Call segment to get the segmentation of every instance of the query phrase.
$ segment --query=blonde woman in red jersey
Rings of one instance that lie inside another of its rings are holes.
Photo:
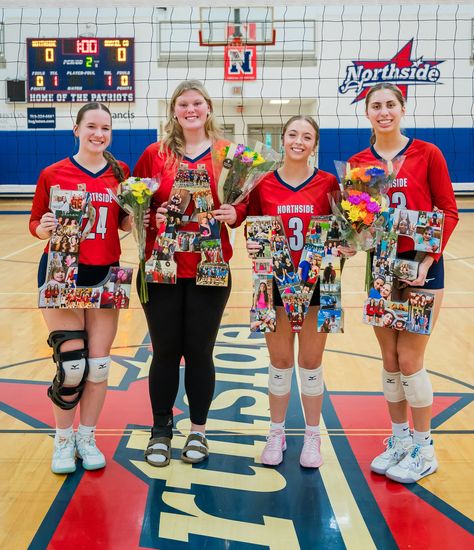
[[[177,266],[177,284],[148,284],[149,302],[143,305],[153,349],[149,378],[149,389],[153,415],[153,426],[145,457],[148,463],[159,468],[170,463],[173,429],[173,409],[179,387],[180,362],[183,356],[185,363],[185,388],[189,403],[191,430],[181,456],[184,462],[199,463],[208,457],[208,445],[205,433],[207,417],[214,393],[215,372],[212,354],[220,323],[231,289],[231,278],[227,287],[196,286],[196,272],[201,256],[199,252],[177,252],[174,256]],[[196,169],[201,163],[205,165],[210,178],[210,186],[215,209],[212,214],[221,224],[220,235],[224,260],[228,261],[233,253],[224,223],[238,225],[244,217],[231,205],[220,204],[214,179],[211,152],[212,142],[221,136],[213,112],[212,100],[200,81],[190,80],[179,84],[171,98],[164,139],[147,147],[139,159],[134,171],[135,176],[158,178],[161,183],[153,199],[148,251],[149,255],[159,226],[166,222],[166,208],[180,161],[186,163],[189,169]],[[198,223],[191,220],[182,224],[179,229],[198,232]],[[185,214],[191,218],[195,203],[191,201]],[[209,220],[205,216],[207,226],[210,234]]]
[[[282,143],[284,150],[284,161],[279,169],[266,175],[251,194],[248,203],[248,215],[281,215],[284,231],[287,238],[294,267],[298,269],[308,227],[312,216],[332,214],[328,194],[340,190],[336,176],[310,166],[309,159],[316,149],[319,138],[319,127],[310,116],[298,115],[289,119],[282,130]],[[317,318],[320,302],[319,282],[314,291],[308,312],[301,331],[298,335],[298,364],[301,383],[301,396],[306,422],[304,441],[300,456],[301,467],[318,468],[323,462],[320,450],[321,439],[319,425],[324,392],[322,359],[327,337],[326,333],[317,331]],[[283,453],[286,449],[285,419],[289,401],[295,361],[295,335],[292,331],[278,289],[273,283],[273,301],[276,308],[277,332],[264,334],[270,355],[269,377],[270,429],[266,444],[261,456],[262,464],[276,466],[283,461]],[[249,239],[247,243],[247,250],[252,257],[257,252],[260,244]],[[282,265],[278,274],[274,268],[274,278],[283,281],[286,271]],[[341,253],[352,255],[354,250],[344,247],[338,247]],[[316,264],[311,269],[318,269]]]
[[[444,273],[442,252],[458,221],[458,215],[453,189],[446,162],[440,150],[433,144],[406,137],[401,131],[400,126],[405,114],[405,100],[399,88],[389,83],[382,83],[372,87],[366,97],[366,115],[372,126],[371,147],[351,157],[350,162],[369,162],[379,159],[391,160],[403,154],[405,159],[397,178],[389,192],[391,206],[423,211],[431,211],[438,209],[444,212],[445,220],[442,247],[437,253],[427,253],[420,264],[417,278],[413,281],[404,281],[403,299],[407,299],[411,289],[416,288],[427,290],[435,295],[433,315],[433,325],[437,319],[442,301],[444,284]],[[424,367],[424,356],[429,336],[376,327],[375,331],[381,350],[383,362],[383,388],[392,423],[392,435],[387,441],[387,449],[372,461],[371,470],[402,483],[412,483],[436,471],[438,466],[431,437],[431,423],[433,392],[427,371]],[[399,237],[398,256],[407,259],[414,259],[413,243],[409,238]],[[408,421],[408,406],[412,412],[414,427],[413,438],[410,432]]]
[[[52,400],[56,424],[54,451],[51,468],[54,473],[70,473],[76,470],[75,456],[81,457],[84,468],[93,470],[105,467],[105,457],[96,445],[94,431],[105,398],[110,360],[110,351],[117,329],[118,311],[98,309],[42,309],[42,313],[50,333],[48,343],[53,347],[58,373],[47,393]],[[106,150],[111,141],[112,121],[110,112],[105,105],[98,103],[88,103],[79,110],[73,130],[80,146],[76,155],[62,160],[44,169],[40,174],[33,202],[29,225],[31,235],[48,241],[57,223],[55,216],[49,209],[50,188],[54,185],[66,190],[76,190],[79,184],[85,184],[87,191],[91,193],[93,206],[97,214],[95,223],[88,237],[80,245],[77,285],[82,286],[96,285],[104,279],[111,265],[118,265],[120,254],[119,229],[130,230],[130,219],[108,195],[107,188],[116,189],[119,182],[131,174],[125,163],[119,162]],[[48,244],[39,265],[38,280],[39,286],[43,285],[46,275]],[[76,436],[73,430],[74,417],[80,401],[80,423]]]

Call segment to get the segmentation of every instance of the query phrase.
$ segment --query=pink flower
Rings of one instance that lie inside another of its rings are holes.
[[[241,144],[238,144],[234,155],[235,158],[241,155],[245,150],[245,145]]]
[[[241,159],[241,160],[244,164],[248,164],[251,165],[253,163],[254,159],[250,157],[246,156],[242,156]]]
[[[361,204],[359,203],[363,200],[362,199],[361,195],[349,195],[348,200],[351,204],[356,205]]]
[[[367,204],[367,211],[372,213],[376,213],[380,212],[380,206],[376,201],[370,200]]]

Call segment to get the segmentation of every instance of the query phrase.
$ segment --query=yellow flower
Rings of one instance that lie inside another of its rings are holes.
[[[247,157],[245,158],[253,159],[254,157],[254,152],[248,151],[244,151],[242,155],[242,157]]]
[[[133,196],[135,197],[137,205],[138,204],[142,204],[144,203],[144,199],[142,194],[140,193],[137,194],[136,192],[132,191]]]
[[[140,181],[137,182],[132,184],[131,185],[132,192],[137,193],[143,193],[147,188],[146,184],[144,182]]]
[[[265,159],[259,154],[258,154],[253,163],[254,166],[261,164],[265,162]]]
[[[348,211],[348,217],[351,222],[355,222],[360,220],[361,216],[361,213],[357,206],[353,205],[352,204]]]

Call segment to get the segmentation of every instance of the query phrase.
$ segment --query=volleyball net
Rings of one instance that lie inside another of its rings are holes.
[[[437,5],[401,3],[385,5],[321,3],[317,6],[301,5],[254,7],[216,7],[0,8],[0,67],[6,83],[0,91],[0,192],[31,193],[41,168],[75,152],[75,145],[71,129],[76,113],[84,102],[95,100],[105,102],[113,113],[113,154],[133,166],[144,147],[162,136],[169,99],[178,83],[186,79],[200,79],[213,99],[215,112],[226,137],[252,145],[257,139],[279,151],[283,123],[294,114],[314,115],[322,130],[316,161],[320,168],[334,172],[333,160],[342,160],[368,146],[370,131],[365,115],[364,97],[370,86],[383,81],[396,83],[407,97],[406,134],[438,144],[446,157],[456,191],[474,190],[473,81],[473,5],[444,3]]]

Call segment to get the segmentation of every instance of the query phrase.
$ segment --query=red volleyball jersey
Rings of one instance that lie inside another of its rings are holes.
[[[96,220],[89,235],[80,245],[79,262],[88,265],[109,265],[119,260],[121,251],[118,231],[120,221],[125,214],[115,201],[108,195],[107,188],[117,190],[118,182],[109,164],[96,174],[90,172],[81,166],[71,157],[62,160],[42,170],[38,180],[30,217],[29,228],[33,236],[37,237],[36,230],[43,214],[49,210],[50,191],[51,187],[56,185],[65,190],[77,190],[79,184],[85,184],[87,190],[91,195],[91,203],[96,211]],[[120,162],[126,179],[130,174],[130,170],[126,164]],[[48,252],[49,243],[45,248],[45,252]],[[88,222],[84,219],[84,225]]]
[[[412,210],[433,211],[434,206],[445,213],[442,244],[440,253],[429,253],[437,261],[440,256],[459,219],[453,188],[446,162],[440,150],[434,144],[415,139],[410,139],[407,145],[397,156],[402,155],[406,157],[397,176],[388,192],[391,207],[398,207]],[[369,163],[381,158],[372,146],[353,156],[349,161],[351,164],[362,163]],[[414,249],[413,240],[404,237],[399,237],[398,252],[403,252]]]
[[[308,226],[312,216],[332,214],[328,194],[339,191],[339,185],[335,176],[321,170],[315,169],[312,175],[297,187],[292,187],[282,180],[277,171],[269,173],[257,186],[250,195],[247,214],[255,216],[262,215],[281,216],[288,241],[294,266],[298,266],[305,241]]]
[[[152,206],[152,211],[168,200],[173,186],[177,168],[177,164],[169,161],[170,153],[160,151],[160,143],[158,142],[147,147],[139,159],[134,170],[134,176],[156,178],[160,183],[158,190],[154,194]],[[177,276],[181,278],[196,278],[196,269],[201,257],[200,252],[175,252],[174,257],[177,264]],[[212,162],[211,150],[210,148],[194,159],[184,157],[181,163],[186,163],[189,169],[197,169],[199,164],[204,164],[209,174],[211,190],[215,209],[219,209],[220,203],[218,198]],[[225,224],[221,224],[220,234],[224,259],[227,263],[230,259],[233,251]],[[156,228],[152,227],[147,236],[147,246],[146,253],[147,259],[150,255],[157,235]],[[181,230],[186,231],[199,232],[198,222],[190,221],[179,226]],[[244,217],[245,205],[240,204],[235,207],[237,212],[237,220],[233,227],[240,225]],[[195,206],[192,200],[184,214],[191,217]],[[155,219],[152,215],[152,225]]]

